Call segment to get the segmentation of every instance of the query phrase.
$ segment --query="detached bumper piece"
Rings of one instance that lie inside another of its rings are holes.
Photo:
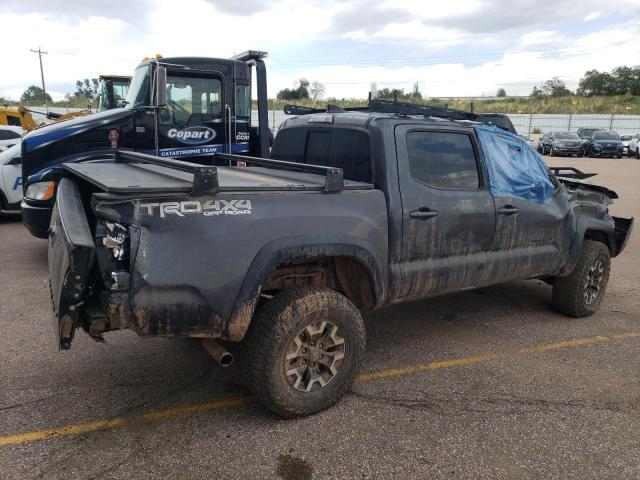
[[[84,210],[80,192],[76,183],[68,179],[62,179],[58,187],[56,202],[53,210],[49,232],[48,264],[51,295],[54,313],[53,326],[56,343],[60,349],[69,349],[76,328],[79,322],[79,308],[83,303],[87,290],[87,284],[95,256],[95,246]]]
[[[628,219],[614,216],[613,218],[615,223],[616,245],[616,255],[620,254],[625,248],[629,239],[634,226],[634,217]]]

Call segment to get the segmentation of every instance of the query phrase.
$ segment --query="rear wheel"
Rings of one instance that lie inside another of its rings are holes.
[[[358,310],[352,302],[336,291],[323,287],[303,287],[281,292],[261,307],[253,320],[244,343],[243,354],[244,372],[250,389],[263,405],[280,416],[287,418],[311,414],[327,408],[339,400],[351,385],[357,373],[365,347],[366,337],[364,323]]]
[[[610,268],[610,253],[608,247],[601,242],[584,239],[581,257],[572,273],[566,277],[559,277],[555,279],[553,290],[553,306],[557,311],[573,317],[584,317],[594,314],[598,309],[603,297],[608,283]]]

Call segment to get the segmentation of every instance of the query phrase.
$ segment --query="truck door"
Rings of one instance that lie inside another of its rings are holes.
[[[224,107],[228,100],[224,98],[224,79],[222,75],[215,72],[192,70],[167,70],[167,106],[159,111],[159,142],[160,156],[183,157],[207,157],[214,153],[224,151],[229,142],[229,130],[225,121],[230,116]],[[151,153],[155,135],[154,114],[145,114],[141,120],[143,125],[136,125],[137,135],[144,135],[144,140],[139,142],[146,146],[145,150]]]
[[[495,250],[500,257],[497,267],[502,280],[543,276],[555,273],[565,263],[564,256],[572,242],[574,229],[567,196],[560,190],[559,185],[549,174],[548,169],[540,157],[522,140],[509,134],[479,129],[478,135],[484,154],[484,163],[494,184],[492,190],[496,211],[496,223]]]
[[[398,168],[402,203],[402,245],[400,274],[401,280],[394,293],[399,298],[422,297],[494,282],[492,263],[495,228],[495,209],[480,162],[477,140],[470,129],[427,128],[423,126],[399,125],[395,131]]]

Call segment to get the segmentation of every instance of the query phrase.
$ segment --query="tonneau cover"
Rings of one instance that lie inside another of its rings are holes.
[[[157,165],[131,163],[116,163],[111,160],[99,160],[89,162],[67,163],[64,168],[108,193],[143,193],[190,192],[192,189],[194,174]],[[285,170],[279,170],[260,167],[223,167],[217,166],[219,191],[323,191],[326,179],[323,175]],[[373,189],[373,184],[344,180],[344,190],[365,189]]]

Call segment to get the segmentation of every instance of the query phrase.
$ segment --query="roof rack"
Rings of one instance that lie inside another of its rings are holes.
[[[301,115],[317,113],[340,113],[357,111],[387,113],[391,113],[399,115],[421,115],[427,117],[433,117],[471,121],[493,125],[510,132],[516,134],[515,128],[507,115],[498,113],[480,114],[438,106],[433,106],[377,99],[370,99],[367,107],[340,107],[336,105],[329,104],[326,109],[322,109],[292,105],[284,105],[284,113],[290,115]]]

